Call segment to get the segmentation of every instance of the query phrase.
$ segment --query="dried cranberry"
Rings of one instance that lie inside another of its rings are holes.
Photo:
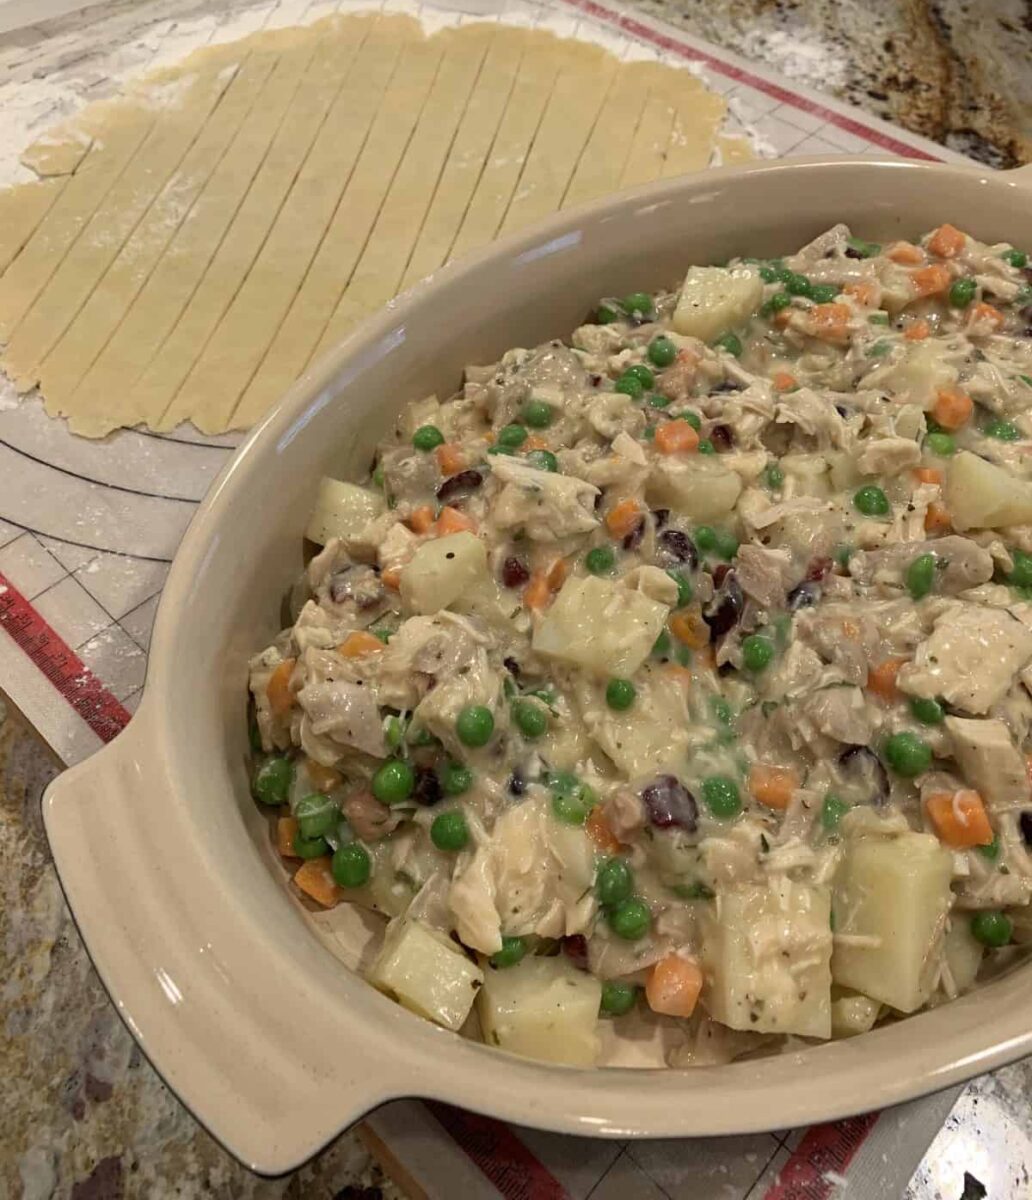
[[[518,661],[514,658],[510,656],[503,659],[503,664],[506,669],[514,678],[518,680],[521,674],[521,667]]]
[[[505,559],[502,566],[502,582],[506,587],[515,588],[525,585],[531,579],[529,570],[522,560],[514,555]]]
[[[1019,823],[1021,834],[1026,846],[1032,846],[1032,810],[1027,810],[1020,813]]]
[[[730,427],[724,424],[719,424],[711,428],[709,435],[710,440],[718,452],[726,452],[732,449],[734,442],[734,436]]]
[[[719,588],[732,568],[727,564],[718,564],[712,568],[712,576],[715,586]]]
[[[662,529],[666,524],[669,519],[670,510],[666,508],[660,508],[652,510],[656,529]]]
[[[516,771],[511,774],[507,782],[507,788],[511,795],[522,796],[526,790],[527,782],[520,772]]]
[[[850,245],[847,245],[844,253],[847,258],[856,259],[863,259],[864,255],[857,249]]]
[[[787,593],[787,606],[789,610],[794,612],[798,610],[816,605],[822,595],[822,590],[818,582],[809,580],[801,583]]]
[[[698,823],[698,805],[693,795],[673,775],[661,775],[642,789],[641,796],[650,822],[654,827],[663,829],[675,827],[694,833]]]
[[[709,626],[713,637],[718,638],[729,632],[740,621],[744,607],[744,597],[734,571],[722,564],[714,573],[714,581],[718,583],[717,576],[721,574],[717,591],[712,600],[703,611],[703,618]]]
[[[479,471],[472,469],[459,472],[443,481],[436,491],[437,498],[444,502],[451,502],[460,497],[465,496],[478,489],[483,481],[483,476]]]
[[[645,529],[645,518],[641,517],[634,527],[622,540],[622,546],[624,550],[631,551],[637,549],[643,540]]]
[[[689,570],[694,570],[698,563],[698,554],[694,543],[688,535],[681,530],[673,529],[666,529],[659,534],[658,543],[663,555],[680,564],[687,565]]]
[[[586,937],[580,934],[565,936],[562,940],[562,951],[577,968],[586,970],[588,966],[588,947]]]
[[[419,767],[416,771],[416,776],[413,794],[413,798],[420,806],[429,807],[436,805],[442,798],[442,789],[436,773],[430,768]]]
[[[805,577],[806,580],[820,582],[824,580],[830,572],[833,566],[833,560],[829,557],[819,556],[812,559],[807,569]]]

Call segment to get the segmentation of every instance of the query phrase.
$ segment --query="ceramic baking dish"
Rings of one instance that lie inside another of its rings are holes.
[[[404,403],[433,391],[444,397],[459,385],[463,364],[493,361],[506,349],[570,333],[599,296],[673,285],[689,264],[791,251],[839,220],[866,238],[910,237],[947,220],[988,242],[1029,243],[1032,168],[1008,173],[889,160],[825,159],[713,171],[663,182],[553,218],[441,272],[374,317],[302,379],[245,442],[214,485],[183,540],[157,614],[144,701],[128,729],[107,749],[54,781],[44,799],[45,824],[64,889],[98,971],[139,1045],[183,1102],[233,1154],[258,1171],[276,1173],[294,1167],[361,1115],[392,1097],[432,1097],[523,1124],[576,1134],[626,1137],[720,1135],[799,1125],[890,1105],[959,1081],[1032,1052],[1032,996],[1026,967],[950,1004],[859,1037],[776,1057],[687,1071],[577,1070],[509,1057],[426,1023],[379,995],[345,964],[356,962],[371,920],[351,908],[331,928],[293,899],[270,845],[267,824],[249,796],[245,715],[247,657],[280,629],[280,601],[301,568],[301,534],[321,474],[355,478],[368,468],[373,447]]]

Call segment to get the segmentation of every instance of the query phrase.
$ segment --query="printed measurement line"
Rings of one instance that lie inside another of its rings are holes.
[[[877,1112],[837,1122],[810,1127],[761,1200],[827,1200],[838,1186],[836,1177],[843,1174],[873,1129],[879,1117]]]
[[[127,710],[4,575],[0,573],[0,629],[5,631],[95,734],[105,743],[111,741],[130,721],[131,715]]]

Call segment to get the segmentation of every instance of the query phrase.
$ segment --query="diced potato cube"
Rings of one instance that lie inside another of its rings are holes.
[[[390,924],[380,952],[367,973],[368,981],[412,1011],[448,1029],[458,1030],[465,1021],[484,979],[483,973],[477,965],[465,956],[449,938],[419,921],[402,919]]]
[[[305,531],[305,537],[323,546],[333,537],[346,539],[357,537],[366,525],[385,510],[385,501],[381,495],[359,486],[324,476],[320,482],[315,503]]]
[[[624,776],[630,778],[666,770],[675,773],[682,767],[689,736],[675,690],[683,685],[664,679],[662,672],[649,671],[647,677],[638,684],[638,693],[634,704],[625,711],[613,711],[606,706],[602,696],[598,694],[592,706],[595,711],[603,714],[601,719],[591,725],[591,736]]]
[[[532,646],[535,651],[602,674],[629,676],[644,662],[666,621],[669,609],[641,593],[616,583],[593,577],[569,579],[533,633]]]
[[[601,997],[601,982],[561,957],[528,957],[514,967],[488,970],[478,1000],[478,1013],[486,1041],[510,1052],[549,1062],[580,1066],[594,1066],[599,1051],[598,1016]]]
[[[832,974],[837,984],[855,989],[902,1012],[911,1013],[928,1001],[951,899],[952,857],[932,835],[912,832],[893,838],[867,837],[850,842],[836,876],[834,899],[837,941],[832,961]]]
[[[944,497],[954,529],[960,532],[975,528],[995,528],[1032,522],[1032,483],[1022,481],[1004,469],[965,450],[950,460],[945,483]]]
[[[786,476],[791,478],[792,496],[806,496],[825,498],[831,494],[828,474],[829,466],[828,459],[822,454],[799,453],[786,455],[781,460],[780,464]]]
[[[924,408],[930,408],[934,401],[938,390],[951,387],[956,383],[958,376],[957,368],[946,360],[941,343],[932,339],[909,344],[906,354],[900,362],[872,373],[867,381],[871,386],[884,387],[891,391],[901,400],[905,399]]]
[[[659,459],[653,464],[647,485],[647,500],[652,507],[667,507],[692,520],[702,522],[726,517],[734,507],[742,490],[741,476],[709,457],[693,456],[684,459],[672,457]]]
[[[762,300],[763,284],[758,274],[749,268],[692,267],[688,271],[680,293],[672,320],[676,332],[709,342],[745,322]]]
[[[831,1003],[831,1014],[832,1036],[836,1038],[855,1036],[869,1031],[874,1025],[882,1007],[880,1002],[858,993],[851,993],[833,999]]]
[[[400,584],[401,599],[407,610],[414,613],[431,614],[447,607],[465,594],[470,593],[487,578],[487,559],[485,545],[473,533],[465,531],[423,543],[401,571]]]
[[[718,901],[707,917],[704,958],[707,980],[703,998],[710,1016],[734,1029],[825,1038],[831,1035],[830,997],[832,937],[830,927],[830,896],[826,888],[805,885],[783,878],[766,885],[746,885],[719,894]]]
[[[974,985],[983,956],[984,946],[976,940],[971,931],[970,920],[972,914],[954,911],[951,915],[951,926],[945,936],[944,953],[947,965],[958,993],[966,991]]]

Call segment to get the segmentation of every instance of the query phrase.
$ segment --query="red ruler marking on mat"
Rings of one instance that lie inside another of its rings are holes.
[[[783,103],[807,112],[874,145],[906,157],[932,161],[943,161],[934,154],[911,145],[885,132],[872,128],[864,123],[768,81],[750,71],[690,45],[671,35],[663,33],[632,17],[613,11],[594,0],[562,0],[565,4],[605,23],[617,27],[632,36],[687,59],[704,63],[717,72],[762,92]]]
[[[427,1108],[446,1131],[506,1200],[571,1200],[569,1193],[508,1127],[501,1122],[436,1102],[427,1102]]]
[[[4,630],[102,741],[109,742],[130,722],[131,714],[89,669],[59,635],[4,575],[0,574],[0,629]]]
[[[877,1122],[879,1113],[872,1113],[838,1122],[810,1127],[780,1172],[777,1179],[765,1193],[762,1200],[828,1200],[836,1186],[836,1180],[827,1178],[829,1171],[839,1176],[844,1173]]]

